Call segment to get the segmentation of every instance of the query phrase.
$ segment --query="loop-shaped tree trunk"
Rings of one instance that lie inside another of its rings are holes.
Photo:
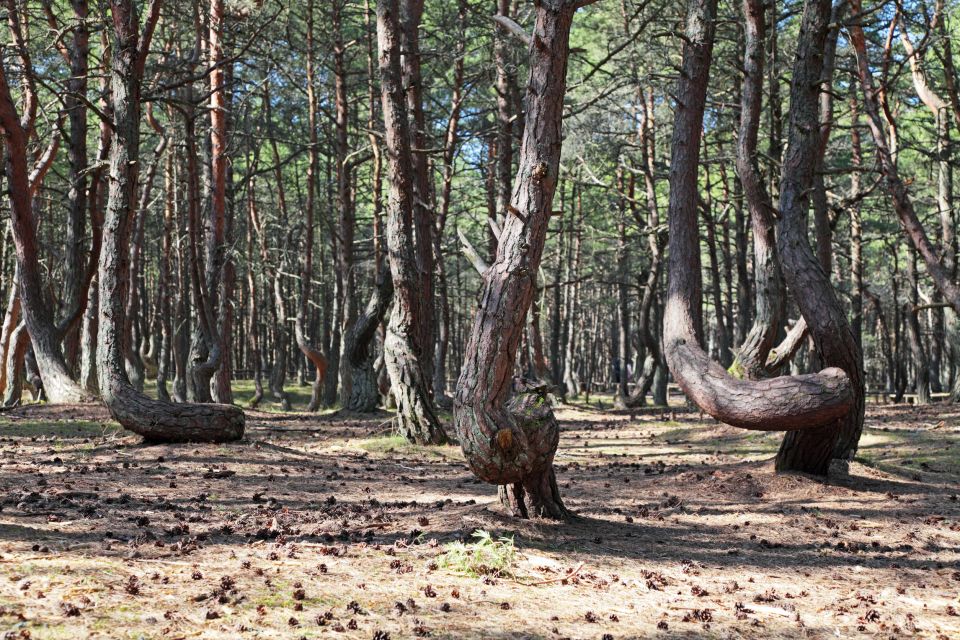
[[[862,374],[855,343],[851,362],[843,361],[851,368],[828,368],[818,374],[753,381],[737,380],[710,359],[699,344],[702,333],[702,286],[697,216],[699,151],[715,28],[717,0],[690,0],[682,67],[678,88],[672,147],[669,216],[669,273],[664,332],[665,353],[671,371],[688,397],[717,419],[739,427],[766,430],[800,430],[791,433],[809,434],[807,440],[794,441],[778,460],[778,468],[826,474],[839,426],[858,414],[862,423]],[[852,337],[826,276],[814,257],[804,227],[800,230],[798,219],[807,220],[801,206],[807,202],[804,190],[809,190],[815,155],[817,126],[799,129],[810,109],[816,118],[818,58],[816,43],[823,43],[830,2],[807,0],[803,21],[804,42],[794,72],[794,82],[810,85],[794,88],[791,108],[804,110],[800,115],[791,112],[791,135],[781,194],[787,205],[783,214],[791,223],[783,227],[778,248],[793,276],[787,282],[815,303],[800,305],[805,317],[814,312],[825,314],[832,327],[821,320],[814,331],[819,347],[850,346],[843,343],[844,331]],[[831,329],[835,335],[824,337]]]

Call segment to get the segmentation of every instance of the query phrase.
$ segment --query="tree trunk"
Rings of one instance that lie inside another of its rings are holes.
[[[89,30],[87,22],[88,0],[73,0],[71,4],[76,21],[73,27],[72,40],[69,50],[70,76],[64,101],[69,123],[67,217],[65,244],[63,294],[61,311],[71,311],[80,305],[85,305],[86,294],[82,289],[82,280],[84,273],[84,262],[83,255],[87,208],[87,108],[84,101],[88,87]],[[76,323],[69,328],[64,337],[64,352],[68,369],[75,372],[78,361],[80,342],[80,323]]]
[[[46,298],[41,274],[32,199],[46,170],[31,172],[28,166],[28,139],[32,132],[36,98],[32,89],[27,89],[25,113],[22,121],[19,116],[8,85],[5,64],[0,66],[0,125],[5,131],[7,184],[9,193],[11,224],[20,276],[20,292],[22,312],[33,347],[49,401],[53,403],[83,402],[91,398],[72,378],[61,351],[61,337],[56,329],[53,312]],[[19,29],[15,11],[11,11],[9,17],[14,31]],[[32,78],[33,69],[26,65],[23,73]]]
[[[677,92],[677,104],[672,146],[669,225],[670,239],[668,296],[664,324],[664,343],[669,367],[687,396],[708,413],[728,424],[750,429],[765,430],[804,429],[824,442],[818,455],[796,457],[786,462],[778,459],[778,468],[826,473],[838,423],[856,402],[849,375],[839,368],[830,368],[818,374],[753,381],[738,380],[708,358],[699,343],[702,338],[701,298],[702,292],[697,214],[700,139],[715,29],[716,0],[689,0],[686,39],[683,49],[683,66]],[[808,188],[813,162],[810,146],[794,132],[781,191],[789,203],[802,179],[796,174],[806,171]],[[805,8],[803,33],[823,41],[826,19],[822,7],[809,2]],[[800,52],[793,82],[811,82],[807,73],[816,70],[810,50]],[[818,300],[832,296],[821,270],[820,278],[805,276],[805,282]],[[816,84],[806,97],[796,90],[792,106],[810,109],[803,99],[816,105]],[[792,246],[787,253],[781,252],[792,269],[811,268],[797,260]],[[796,217],[798,211],[787,208],[783,215]],[[811,251],[804,235],[802,244]]]
[[[97,353],[98,376],[100,392],[112,415],[121,425],[153,441],[204,441],[221,442],[239,439],[244,433],[244,414],[239,408],[228,405],[177,405],[151,399],[135,390],[126,378],[122,350],[125,291],[131,285],[127,251],[136,204],[135,198],[138,174],[141,79],[150,39],[159,14],[159,2],[151,3],[142,40],[137,34],[139,22],[132,0],[116,0],[111,7],[116,38],[111,59],[111,94],[114,119],[113,140],[110,156],[110,189],[103,227],[103,244],[99,266],[99,333]]]
[[[7,363],[9,359],[9,355],[14,346],[13,335],[20,322],[21,309],[20,304],[18,270],[15,265],[10,284],[9,298],[7,304],[0,336],[0,398],[5,393],[7,386],[13,382],[8,376]]]
[[[314,5],[312,0],[308,0],[306,8],[306,77],[307,87],[309,140],[306,199],[304,251],[301,263],[300,288],[295,325],[295,337],[298,348],[314,367],[315,374],[308,411],[313,413],[319,409],[328,367],[327,358],[309,342],[307,335],[308,309],[313,273],[314,218],[317,175],[319,168],[319,147],[317,135],[317,103],[314,86]],[[334,46],[335,66],[335,80],[338,175],[338,207],[341,219],[340,253],[351,252],[352,242],[352,225],[349,231],[349,237],[344,237],[344,208],[349,206],[349,176],[345,177],[346,133],[346,92],[343,65],[343,52],[340,40],[340,0],[333,0],[333,23],[337,41]],[[338,265],[344,277],[352,279],[351,260],[341,255]],[[346,191],[344,196],[344,183],[346,179]]]
[[[382,82],[381,96],[385,128],[390,188],[386,232],[390,266],[394,287],[394,303],[385,341],[385,360],[397,406],[397,430],[408,440],[421,444],[440,444],[446,442],[446,436],[434,411],[424,359],[430,354],[424,347],[419,329],[425,318],[417,314],[432,303],[423,287],[423,274],[418,267],[418,248],[414,241],[415,226],[419,236],[420,227],[414,223],[414,200],[418,191],[414,186],[414,159],[411,149],[411,135],[400,63],[401,39],[398,0],[377,0],[378,59]],[[432,244],[419,248],[432,253]]]
[[[812,179],[822,153],[823,136],[818,102],[825,65],[831,9],[829,0],[808,0],[805,6],[800,45],[793,71],[788,143],[780,189],[780,219],[777,240],[787,286],[794,292],[802,315],[807,322],[818,355],[823,365],[844,371],[850,382],[852,401],[837,430],[797,432],[787,434],[778,453],[777,469],[826,473],[830,457],[849,461],[855,454],[863,426],[864,408],[864,387],[862,354],[824,267],[813,254],[808,241],[807,214]]]
[[[924,345],[919,315],[919,290],[917,256],[915,252],[910,255],[908,263],[908,272],[910,288],[910,298],[904,306],[904,315],[912,360],[914,367],[914,389],[916,393],[918,405],[925,405],[930,403],[931,380],[928,366],[929,362],[928,353]]]
[[[435,344],[434,297],[434,247],[432,238],[434,227],[432,206],[434,202],[428,152],[429,143],[425,112],[423,106],[423,87],[419,33],[425,0],[400,0],[399,10],[400,60],[403,84],[406,94],[413,173],[411,178],[413,227],[412,236],[416,284],[419,294],[412,300],[418,308],[412,318],[419,351],[417,357],[424,375],[423,385],[432,400],[432,383],[433,353]]]
[[[501,232],[496,259],[485,274],[480,308],[475,318],[455,398],[454,415],[456,431],[471,469],[481,480],[500,485],[501,502],[517,517],[565,518],[570,515],[560,496],[552,463],[559,440],[559,428],[545,395],[547,389],[513,380],[513,372],[528,309],[532,301],[559,172],[562,123],[570,29],[576,6],[575,1],[539,3],[530,50],[530,77],[527,87],[526,119],[514,192]]]
[[[742,85],[740,127],[738,137],[736,167],[749,213],[753,236],[754,260],[754,304],[753,323],[730,368],[735,376],[756,380],[768,376],[767,360],[784,320],[784,284],[776,248],[774,208],[760,172],[757,156],[757,145],[762,103],[766,15],[762,0],[744,0],[743,6],[745,21],[744,81]]]
[[[21,322],[12,333],[10,347],[4,364],[7,383],[3,396],[3,407],[14,407],[20,404],[22,395],[24,364],[26,352],[30,346],[30,337],[25,322]]]
[[[383,270],[380,274],[372,295],[365,310],[348,329],[344,339],[344,358],[352,369],[351,376],[352,381],[351,394],[344,405],[349,411],[364,412],[371,412],[376,410],[379,404],[379,392],[375,368],[376,352],[374,348],[376,332],[385,315],[393,296],[392,278],[389,271]]]
[[[449,116],[447,122],[443,154],[442,180],[436,227],[434,231],[434,259],[437,266],[438,320],[437,340],[433,371],[433,390],[435,401],[448,407],[452,405],[452,399],[447,396],[447,372],[448,344],[450,340],[451,311],[449,301],[446,269],[442,249],[442,241],[451,204],[457,147],[459,140],[459,123],[465,95],[463,88],[465,68],[467,0],[458,0],[458,18],[459,36],[456,47]]]

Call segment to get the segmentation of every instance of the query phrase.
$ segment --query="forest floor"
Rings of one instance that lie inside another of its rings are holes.
[[[743,432],[679,410],[619,413],[577,403],[559,409],[563,431],[556,465],[562,494],[578,517],[567,524],[507,519],[496,500],[496,488],[474,481],[457,447],[417,448],[389,435],[389,416],[309,415],[250,410],[244,441],[228,445],[149,446],[122,432],[100,408],[29,406],[0,414],[0,633],[3,638],[494,638],[818,638],[883,637],[960,638],[960,407],[870,406],[858,460],[846,476],[825,481],[771,472],[778,436]]]

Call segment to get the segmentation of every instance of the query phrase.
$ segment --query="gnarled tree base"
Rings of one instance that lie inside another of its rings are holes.
[[[540,518],[558,520],[567,520],[574,516],[563,503],[556,480],[555,472],[552,465],[544,471],[526,477],[523,482],[499,486],[498,491],[500,501],[512,516],[525,519],[534,518]]]
[[[559,441],[559,426],[553,413],[546,385],[534,385],[526,381],[515,379],[513,385],[516,394],[509,399],[503,412],[474,414],[472,424],[462,421],[467,412],[458,409],[461,442],[472,470],[481,479],[492,484],[498,484],[500,500],[514,517],[529,518],[568,519],[573,515],[564,505],[560,495],[553,466],[553,460]],[[468,424],[469,432],[463,432],[463,427]]]

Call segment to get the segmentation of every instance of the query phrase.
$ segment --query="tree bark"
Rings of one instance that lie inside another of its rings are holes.
[[[851,329],[844,309],[837,298],[828,274],[811,250],[807,232],[807,213],[812,180],[822,154],[823,135],[818,100],[825,71],[825,63],[831,9],[829,0],[809,0],[805,5],[799,49],[793,71],[788,145],[780,187],[780,204],[781,216],[778,227],[778,245],[787,286],[795,295],[801,313],[807,323],[818,356],[825,366],[842,370],[849,379],[852,401],[836,429],[790,433],[783,439],[777,460],[778,469],[825,473],[831,457],[849,461],[855,454],[863,426],[864,410],[864,382],[862,354]]]
[[[0,126],[4,130],[6,146],[6,171],[9,194],[11,223],[20,277],[20,292],[22,312],[33,347],[49,401],[53,403],[83,402],[91,398],[72,378],[61,349],[61,337],[55,326],[53,310],[46,299],[40,267],[32,199],[45,171],[31,171],[28,165],[28,140],[32,133],[36,107],[36,97],[31,85],[33,71],[25,54],[21,48],[21,58],[27,83],[23,118],[18,114],[8,83],[5,65],[0,65]],[[16,40],[20,40],[17,10],[11,3],[8,17]]]
[[[738,380],[708,358],[699,343],[702,338],[700,253],[697,220],[699,147],[715,30],[717,0],[690,0],[672,144],[669,223],[670,241],[668,291],[664,325],[664,343],[669,367],[686,395],[708,413],[728,424],[750,429],[765,430],[804,429],[826,442],[817,454],[778,461],[778,469],[801,470],[824,474],[827,470],[839,420],[848,414],[856,398],[849,375],[839,368],[829,368],[818,374],[753,381]],[[782,192],[788,202],[803,179],[796,174],[806,170],[808,187],[813,164],[809,144],[803,145],[794,132]],[[822,8],[811,0],[805,7],[803,33],[816,38],[819,21],[827,22]],[[811,81],[806,72],[816,71],[809,50],[799,55],[794,82]],[[819,299],[832,296],[821,270],[820,279],[808,275],[802,280]],[[781,251],[791,268],[810,268],[808,263],[798,263],[792,246],[785,252]],[[808,97],[795,90],[795,98],[816,104],[816,85]],[[797,217],[796,210],[785,209],[784,215]],[[812,256],[804,235],[802,244]]]
[[[392,278],[389,271],[383,270],[379,275],[372,296],[364,311],[347,330],[344,340],[344,358],[351,368],[352,383],[350,396],[343,405],[349,410],[363,413],[375,411],[379,404],[379,392],[375,368],[376,352],[374,348],[376,332],[385,315],[393,296]]]
[[[767,358],[774,345],[785,315],[784,304],[785,293],[779,258],[776,248],[774,207],[759,170],[757,148],[762,102],[766,15],[763,0],[743,0],[745,23],[744,78],[741,97],[740,128],[738,136],[736,165],[753,232],[754,266],[754,304],[753,323],[730,368],[734,376],[754,379],[768,377]]]
[[[514,193],[501,231],[496,259],[484,275],[480,308],[475,318],[454,402],[454,420],[457,434],[471,469],[481,480],[500,485],[501,502],[517,517],[565,518],[570,515],[560,496],[552,463],[559,440],[559,428],[545,395],[545,387],[528,385],[512,378],[527,313],[533,297],[559,172],[562,121],[571,23],[578,4],[568,1],[538,3],[530,54],[530,76],[527,87],[526,118]]]
[[[61,310],[68,311],[86,303],[86,292],[82,290],[82,280],[84,273],[83,255],[87,208],[87,108],[84,101],[88,87],[89,30],[87,23],[88,0],[71,0],[75,22],[72,31],[72,41],[69,50],[70,78],[67,83],[67,93],[63,101],[68,116],[69,130],[68,159],[69,165],[67,203],[67,217],[64,264],[64,286]],[[80,322],[68,328],[64,338],[64,353],[69,371],[75,370],[78,361],[80,341]]]
[[[124,326],[124,304],[126,287],[131,286],[127,251],[136,204],[135,198],[138,175],[140,107],[140,92],[143,69],[151,37],[159,15],[160,0],[151,1],[142,36],[138,34],[139,19],[132,0],[116,0],[111,6],[115,38],[110,67],[111,81],[110,86],[114,118],[113,139],[110,155],[110,188],[103,228],[103,243],[99,266],[99,335],[97,352],[98,376],[100,392],[112,415],[121,425],[151,441],[204,441],[221,442],[239,439],[244,433],[244,414],[239,408],[229,405],[173,404],[151,399],[135,390],[128,381],[124,370],[121,333]]]
[[[423,287],[423,272],[419,269],[417,245],[414,241],[415,227],[413,202],[419,192],[414,187],[414,157],[411,151],[411,135],[400,62],[401,40],[399,0],[377,0],[378,61],[382,85],[381,96],[385,130],[390,185],[386,234],[390,266],[394,288],[394,303],[385,341],[385,360],[397,406],[397,430],[408,440],[421,444],[440,444],[446,442],[446,435],[435,413],[426,374],[425,360],[430,353],[422,343],[423,337],[419,330],[425,318],[417,315],[432,303]],[[419,247],[432,254],[432,244]]]
[[[419,32],[425,0],[400,0],[399,26],[402,78],[406,93],[413,173],[412,177],[413,247],[418,295],[413,299],[418,308],[412,319],[419,349],[418,357],[424,376],[425,388],[432,400],[432,383],[433,357],[435,344],[434,277],[435,265],[432,235],[434,230],[433,211],[434,200],[428,154],[429,139],[423,101],[423,86]]]

